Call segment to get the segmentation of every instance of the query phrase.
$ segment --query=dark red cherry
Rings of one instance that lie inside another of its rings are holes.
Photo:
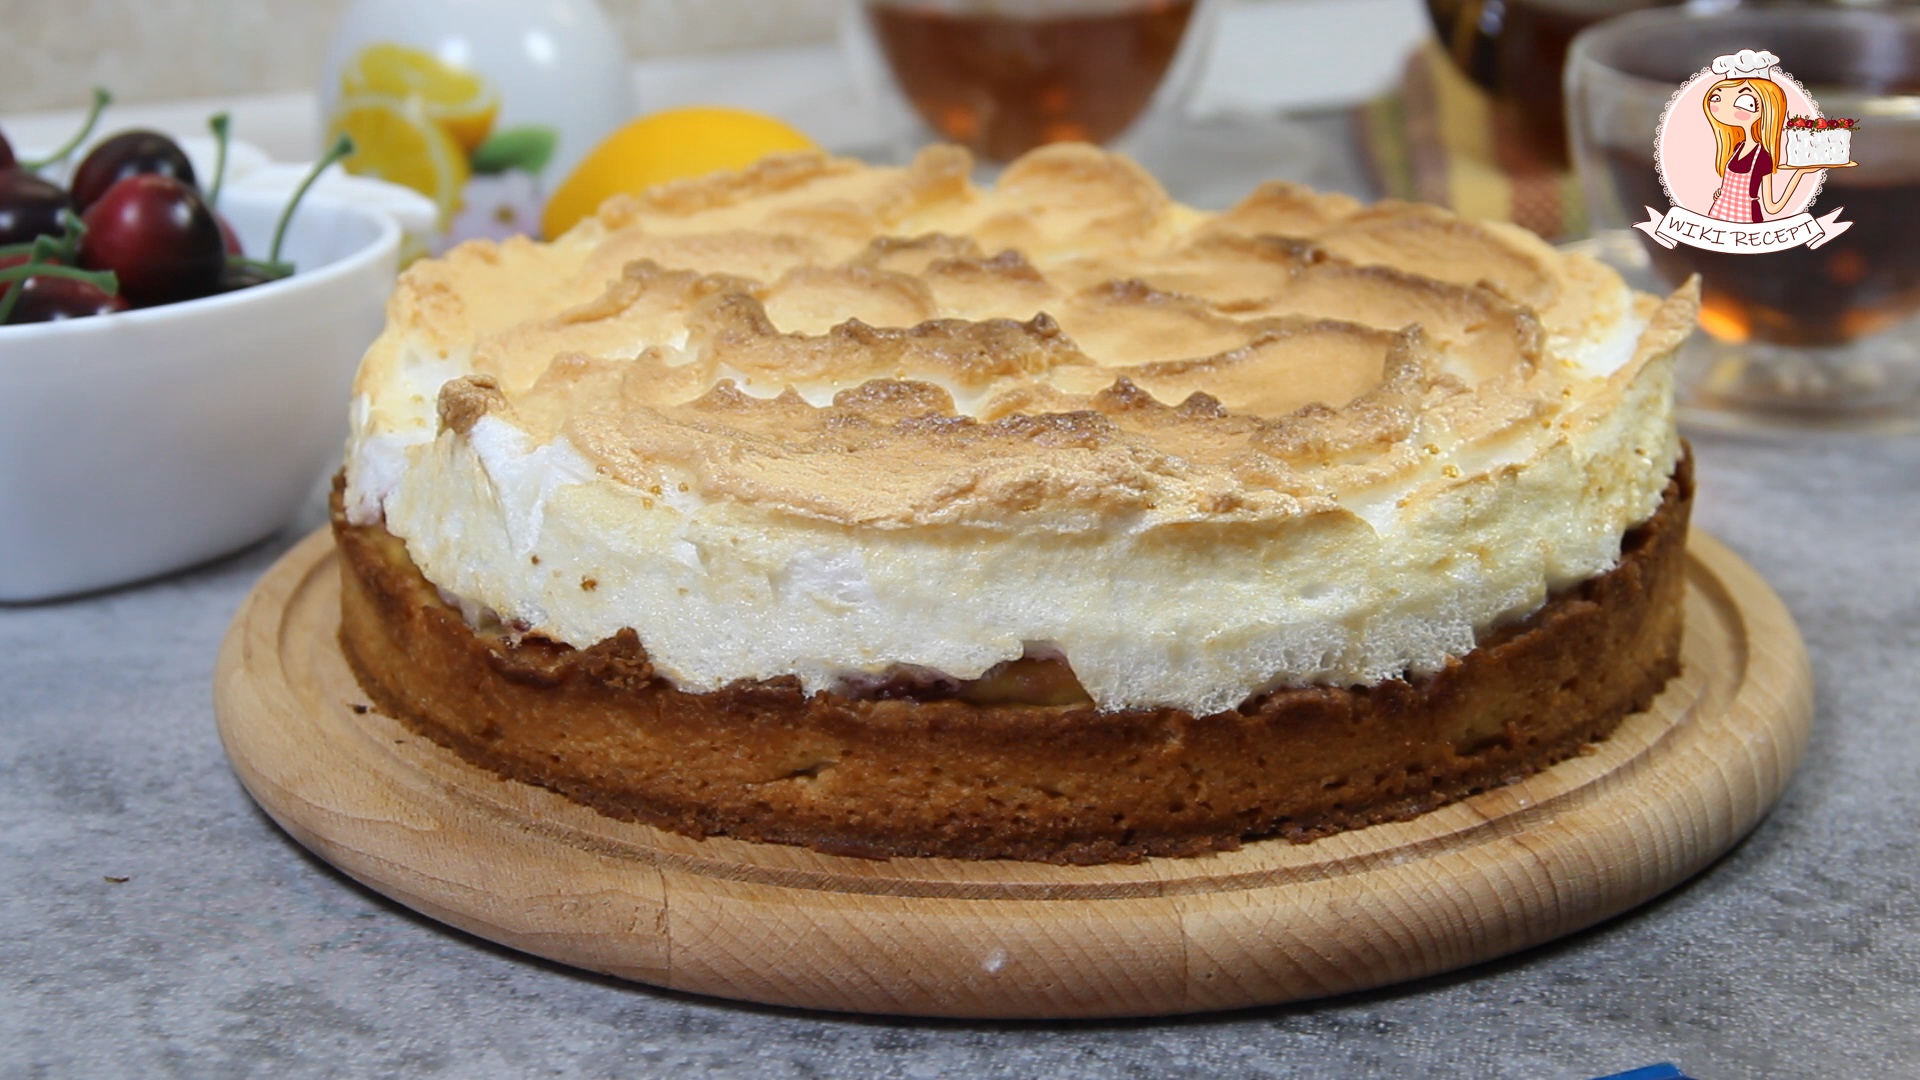
[[[146,307],[204,296],[213,291],[225,262],[225,248],[216,218],[193,188],[173,177],[155,174],[137,174],[116,182],[84,215],[86,230],[79,249],[79,264],[88,269],[112,270],[118,277],[121,295],[134,307]]]
[[[224,250],[228,256],[244,256],[243,248],[236,232],[226,218],[216,211],[215,217],[222,235]]]
[[[11,145],[3,133],[0,133],[0,171],[11,169],[15,166],[17,160]]]
[[[191,187],[196,185],[196,178],[188,158],[173,140],[161,133],[145,130],[134,130],[119,133],[97,144],[81,162],[72,175],[70,185],[75,211],[83,213],[118,181],[134,175],[155,174],[176,178]]]
[[[99,315],[127,310],[128,304],[122,297],[109,294],[89,282],[53,276],[34,276],[20,283],[20,295],[8,320],[9,324],[48,322]]]
[[[59,213],[70,206],[66,192],[56,185],[22,169],[15,168],[0,172],[0,245],[28,242],[40,235],[56,235],[64,232],[59,221]]]

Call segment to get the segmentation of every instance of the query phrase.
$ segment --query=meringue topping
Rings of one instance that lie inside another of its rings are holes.
[[[811,689],[906,666],[966,679],[1038,649],[1062,654],[1100,707],[1227,708],[1273,684],[1361,684],[1437,668],[1490,627],[1613,565],[1622,532],[1651,515],[1678,452],[1671,419],[1671,357],[1693,322],[1691,289],[1663,301],[1631,293],[1611,271],[1508,226],[1467,221],[1427,206],[1355,201],[1272,183],[1218,216],[1179,206],[1129,160],[1084,146],[1054,146],[1015,161],[991,190],[973,186],[965,152],[937,146],[899,170],[806,154],[614,201],[553,244],[473,242],[406,272],[359,375],[347,467],[349,516],[359,524],[382,519],[436,585],[537,634],[581,648],[633,627],[658,671],[689,691],[794,674]]]

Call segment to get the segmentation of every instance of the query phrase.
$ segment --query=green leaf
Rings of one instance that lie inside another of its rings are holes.
[[[514,168],[536,175],[549,163],[557,144],[557,134],[552,128],[539,125],[520,125],[495,132],[473,151],[469,162],[474,173],[485,175],[497,174]]]

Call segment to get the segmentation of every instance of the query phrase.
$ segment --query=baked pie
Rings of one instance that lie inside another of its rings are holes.
[[[477,764],[618,816],[698,836],[719,834],[851,854],[1092,862],[1218,850],[1270,835],[1297,839],[1416,814],[1572,755],[1650,702],[1678,666],[1690,474],[1672,419],[1672,364],[1698,306],[1691,286],[1663,300],[1631,292],[1611,270],[1508,226],[1268,183],[1222,214],[1180,206],[1131,161],[1082,145],[1034,150],[983,189],[964,151],[936,146],[900,169],[803,154],[614,201],[555,242],[472,242],[405,272],[358,376],[334,526],[345,559],[341,644],[378,707]]]

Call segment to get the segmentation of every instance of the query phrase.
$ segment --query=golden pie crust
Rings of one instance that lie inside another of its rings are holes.
[[[687,834],[796,844],[836,854],[1091,863],[1204,853],[1275,835],[1302,842],[1340,830],[1415,816],[1448,802],[1534,773],[1609,735],[1624,717],[1647,706],[1679,666],[1691,465],[1683,456],[1654,517],[1626,534],[1616,568],[1560,594],[1524,621],[1498,629],[1435,674],[1353,688],[1301,686],[1260,693],[1233,709],[1199,717],[1173,707],[1102,712],[1089,704],[1001,704],[804,692],[795,678],[740,683],[709,693],[684,693],[654,674],[643,644],[631,630],[583,650],[496,628],[474,631],[412,564],[404,544],[378,524],[350,525],[336,490],[333,523],[343,562],[342,648],[376,707],[484,769],[553,790],[606,814]]]

